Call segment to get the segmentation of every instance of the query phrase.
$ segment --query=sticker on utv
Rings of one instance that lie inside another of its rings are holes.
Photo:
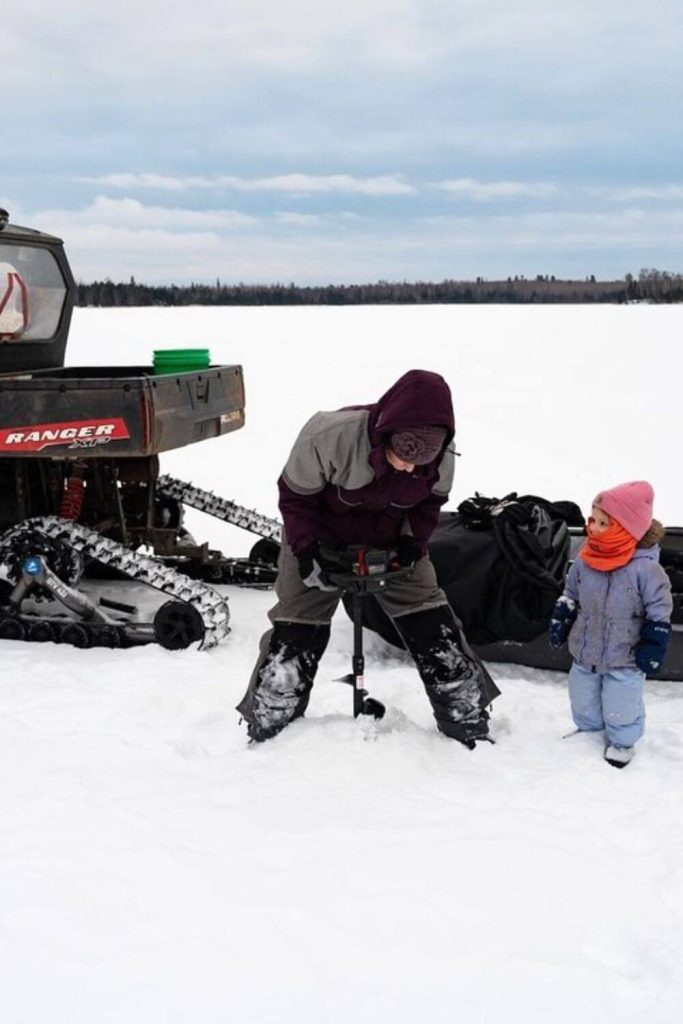
[[[130,435],[123,418],[113,418],[41,424],[0,429],[0,451],[16,453],[29,452],[39,452],[48,447],[64,446],[70,448],[79,448],[94,447],[118,440],[128,439]]]

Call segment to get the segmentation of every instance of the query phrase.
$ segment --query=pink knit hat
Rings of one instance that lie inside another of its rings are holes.
[[[596,497],[593,503],[614,519],[637,540],[641,540],[652,524],[654,492],[652,487],[647,481],[631,481],[601,492]]]

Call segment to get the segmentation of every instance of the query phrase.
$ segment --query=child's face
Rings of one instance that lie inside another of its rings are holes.
[[[588,533],[592,536],[598,536],[606,531],[612,522],[610,516],[597,506],[593,504],[591,515],[588,521]]]

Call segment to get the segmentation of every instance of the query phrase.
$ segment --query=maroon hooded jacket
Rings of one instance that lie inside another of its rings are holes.
[[[278,483],[286,539],[296,555],[317,542],[391,547],[402,534],[412,535],[425,554],[430,536],[437,523],[441,506],[446,502],[452,482],[454,458],[453,441],[455,426],[450,389],[442,376],[426,370],[411,370],[400,378],[374,405],[349,407],[336,411],[315,413],[300,432]],[[443,426],[448,434],[442,451],[431,463],[415,467],[412,473],[394,470],[383,452],[393,431],[426,425]]]

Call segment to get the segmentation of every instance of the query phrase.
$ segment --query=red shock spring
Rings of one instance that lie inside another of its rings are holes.
[[[84,499],[85,483],[83,479],[77,476],[71,476],[66,480],[65,487],[59,510],[59,516],[65,519],[76,521],[79,519]]]

